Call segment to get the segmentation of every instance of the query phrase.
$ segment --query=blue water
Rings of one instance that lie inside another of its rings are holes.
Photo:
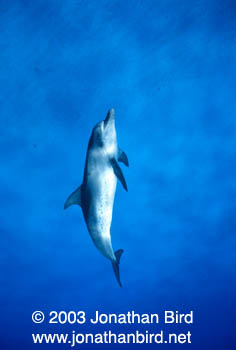
[[[108,326],[113,331],[150,330],[182,333],[190,329],[192,336],[192,345],[154,345],[161,349],[178,348],[232,350],[236,348],[235,329],[235,257],[236,139],[235,64],[236,42],[236,8],[234,0],[206,0],[112,1],[0,0],[0,33],[1,203],[1,249],[0,334],[1,349],[70,349],[69,345],[32,345],[31,332],[75,331],[99,332],[100,327],[82,326],[32,325],[31,315],[34,310],[42,310],[47,315],[50,310],[84,310],[92,317],[96,309],[106,313],[119,313],[133,310],[142,313],[158,313],[162,315],[164,310],[194,311],[194,325]],[[88,140],[93,126],[105,117],[107,110],[112,107],[116,109],[116,125],[119,144],[129,156],[130,168],[122,166],[129,189],[127,194],[118,183],[111,231],[114,249],[124,248],[124,254],[121,260],[121,277],[123,288],[119,287],[114,277],[110,262],[97,251],[89,236],[79,206],[63,211],[64,200],[81,183]],[[138,345],[143,348],[155,347],[150,345]]]

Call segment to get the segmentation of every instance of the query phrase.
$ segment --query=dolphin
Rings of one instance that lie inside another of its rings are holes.
[[[121,287],[119,267],[121,256],[124,250],[120,249],[114,252],[112,247],[110,230],[112,219],[113,207],[116,188],[118,178],[126,191],[128,190],[125,178],[118,162],[122,162],[127,166],[129,166],[127,155],[118,146],[115,125],[115,113],[114,109],[110,109],[107,114],[106,119],[95,125],[89,140],[84,171],[83,182],[67,199],[64,205],[64,210],[70,206],[76,204],[81,206],[86,225],[93,242],[99,251],[112,262],[113,269],[117,280]]]

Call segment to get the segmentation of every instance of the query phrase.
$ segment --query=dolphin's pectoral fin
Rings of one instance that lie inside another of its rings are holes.
[[[118,161],[123,162],[128,168],[129,164],[128,158],[126,154],[123,150],[119,148],[118,151]]]
[[[127,185],[122,171],[115,158],[113,158],[112,160],[111,158],[111,163],[115,174],[117,177],[121,182],[125,190],[128,191]]]
[[[66,209],[70,206],[76,204],[81,206],[81,186],[77,188],[67,199],[64,205],[64,209]]]
[[[120,249],[115,252],[116,260],[117,261],[112,263],[113,270],[115,274],[115,276],[121,288],[122,286],[120,279],[120,274],[119,269],[120,259],[123,252],[123,249]]]

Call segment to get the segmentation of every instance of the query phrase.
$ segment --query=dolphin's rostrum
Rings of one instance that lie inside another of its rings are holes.
[[[123,162],[128,167],[128,159],[124,151],[118,148],[115,125],[115,113],[114,109],[110,109],[104,121],[99,122],[93,129],[88,146],[83,180],[82,185],[71,194],[65,202],[64,209],[68,208],[70,205],[77,204],[81,206],[88,230],[95,245],[104,256],[111,260],[114,272],[119,285],[121,286],[119,267],[120,260],[123,250],[119,249],[114,253],[111,242],[110,229],[112,219],[113,205],[117,182],[117,178],[120,180],[125,190],[128,191],[126,182],[122,171],[117,161]]]

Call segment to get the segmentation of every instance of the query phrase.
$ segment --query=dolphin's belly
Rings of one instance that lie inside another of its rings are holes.
[[[101,232],[110,232],[111,221],[112,219],[113,206],[117,180],[112,168],[110,167],[105,171],[99,175],[99,185],[100,189],[99,194],[95,203],[95,207],[94,207],[98,221],[98,226],[101,227]]]
[[[110,233],[110,229],[112,218],[114,198],[117,184],[117,179],[111,166],[107,166],[102,169],[104,170],[98,169],[98,171],[95,169],[88,174],[86,184],[84,188],[83,206],[84,215],[89,232],[97,248],[107,257],[113,260],[114,259],[114,255],[111,243]]]

